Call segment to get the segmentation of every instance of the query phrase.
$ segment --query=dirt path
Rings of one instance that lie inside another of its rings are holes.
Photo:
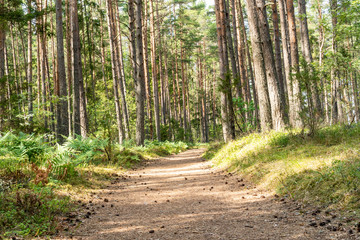
[[[325,226],[312,227],[308,224],[313,220],[318,224],[321,219],[318,215],[306,214],[301,214],[300,209],[296,204],[272,196],[268,193],[259,191],[235,176],[214,171],[207,162],[202,160],[200,156],[203,150],[199,149],[193,149],[180,154],[167,157],[150,163],[147,167],[131,172],[127,179],[121,179],[111,185],[100,194],[93,196],[93,200],[88,204],[89,212],[83,223],[77,229],[72,231],[75,239],[185,239],[227,239],[249,239],[253,240],[268,239],[356,239],[353,235],[349,235],[347,231],[329,231],[336,221],[331,218],[330,223],[325,222]]]

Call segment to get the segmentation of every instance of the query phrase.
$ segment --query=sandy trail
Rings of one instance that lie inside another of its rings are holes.
[[[152,162],[144,168],[129,173],[129,178],[115,182],[100,194],[93,196],[93,200],[88,204],[91,214],[79,227],[72,231],[74,239],[207,239],[340,239],[356,239],[345,231],[330,231],[325,227],[309,227],[309,221],[319,218],[310,214],[305,215],[301,214],[298,205],[287,200],[281,201],[266,192],[262,192],[242,181],[239,177],[217,172],[210,168],[210,163],[203,160],[200,156],[204,150],[200,149],[193,149],[180,154],[167,157]]]

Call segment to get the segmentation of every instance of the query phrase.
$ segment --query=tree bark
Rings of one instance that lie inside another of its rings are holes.
[[[290,76],[290,80],[288,86],[289,89],[288,92],[292,92],[292,99],[291,103],[289,97],[289,114],[290,124],[294,127],[302,127],[303,123],[300,115],[301,111],[301,95],[299,82],[295,75],[299,72],[299,60],[298,47],[296,31],[295,16],[293,2],[293,0],[286,0],[286,4],[288,21],[289,32],[290,42],[290,47],[291,63],[292,73]]]
[[[153,0],[149,0],[150,22],[150,36],[151,46],[150,44],[151,52],[151,61],[152,71],[153,91],[154,97],[155,125],[157,140],[161,142],[160,125],[160,115],[159,102],[158,81],[157,76],[156,57],[156,53],[155,34],[155,30],[154,15]]]
[[[71,27],[72,37],[71,46],[72,50],[73,78],[73,103],[74,107],[73,112],[74,120],[74,134],[81,134],[82,137],[86,138],[88,131],[88,123],[86,107],[86,102],[84,86],[82,70],[81,53],[78,16],[77,1],[75,0],[70,0],[70,7]]]
[[[135,86],[136,108],[136,144],[139,146],[144,144],[144,140],[145,136],[144,131],[144,109],[145,87],[144,72],[143,57],[142,34],[142,0],[129,0],[128,4],[130,28],[131,33],[130,35],[132,56],[133,58],[134,80]],[[135,4],[135,10],[133,9]]]
[[[280,42],[279,21],[277,7],[276,0],[272,0],[272,17],[274,32],[274,36],[275,56],[275,60],[276,68],[278,79],[278,83],[280,94],[281,102],[282,107],[283,105],[283,109],[286,109],[286,104],[285,87],[283,75],[282,61],[281,54]]]
[[[272,125],[273,129],[278,130],[285,128],[284,113],[284,109],[282,106],[281,96],[281,92],[279,87],[280,83],[277,75],[277,71],[274,57],[272,43],[270,37],[269,27],[266,13],[265,4],[265,0],[256,0],[257,10],[259,25],[260,35],[262,43],[262,49],[265,66],[265,69],[268,86],[272,117]]]
[[[120,78],[118,64],[116,56],[116,42],[115,38],[116,36],[114,24],[113,11],[113,7],[112,2],[111,0],[107,0],[106,2],[107,8],[107,15],[108,29],[110,41],[111,62],[112,70],[113,86],[115,107],[118,130],[119,143],[122,144],[124,140],[124,131],[122,121],[118,89],[118,79]]]
[[[220,94],[221,98],[221,118],[223,133],[223,138],[225,142],[231,141],[234,137],[233,130],[231,124],[229,105],[229,95],[228,91],[230,87],[229,78],[228,73],[229,75],[229,66],[227,56],[226,33],[224,20],[224,7],[223,0],[215,0],[216,23],[217,29],[218,46],[220,73],[220,79],[218,85],[221,90]]]
[[[146,82],[145,87],[147,108],[146,106],[147,112],[148,122],[150,133],[150,139],[153,139],[153,121],[152,114],[151,93],[150,80],[150,76],[148,58],[148,38],[147,40],[148,32],[148,26],[147,28],[148,23],[147,16],[148,16],[148,12],[147,1],[145,0],[144,12],[143,21],[143,36],[142,34],[143,39],[143,43],[144,63],[144,77]]]
[[[118,75],[118,84],[120,88],[120,92],[122,108],[123,117],[125,134],[125,138],[128,139],[130,138],[129,114],[128,109],[126,98],[126,91],[125,76],[123,62],[122,46],[121,35],[121,31],[118,10],[118,3],[119,2],[115,1],[115,10],[116,11],[112,12],[114,24],[114,35],[116,50],[116,63]]]
[[[5,27],[5,22],[0,22],[0,79],[2,79],[5,75],[5,44],[6,36]],[[5,82],[1,81],[0,86],[0,102],[1,106],[0,109],[0,131],[4,131],[4,120],[5,112],[6,108],[4,103],[6,99],[5,94],[3,91],[5,90]],[[0,11],[4,11],[4,0],[0,0]]]
[[[264,61],[262,54],[262,47],[261,45],[262,41],[260,36],[258,20],[254,0],[246,0],[246,4],[248,12],[248,16],[250,33],[251,42],[255,72],[255,88],[256,86],[259,102],[259,107],[260,127],[263,132],[270,130],[272,127],[271,106],[268,92],[268,88],[265,70]]]
[[[68,91],[67,89],[68,95],[68,111],[69,135],[72,135],[74,131],[73,132],[75,125],[74,127],[72,108],[73,104],[72,91],[72,84],[73,80],[72,75],[72,62],[71,35],[71,24],[70,9],[70,5],[69,0],[65,0],[66,10],[66,46],[67,54],[66,58],[67,66],[67,75],[66,73],[67,79],[67,83]]]
[[[64,53],[63,34],[62,8],[62,0],[56,0],[55,5],[56,3],[56,22],[57,44],[57,79],[59,86],[59,98],[57,106],[57,138],[60,143],[64,142],[64,137],[67,137],[69,134],[68,126],[69,128],[68,118],[67,93],[67,89],[65,67]]]

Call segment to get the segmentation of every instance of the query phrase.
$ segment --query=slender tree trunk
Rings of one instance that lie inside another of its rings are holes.
[[[5,75],[5,52],[6,44],[5,46],[6,34],[5,29],[6,27],[5,22],[0,22],[0,79],[2,79]],[[3,92],[5,89],[5,82],[1,81],[0,84],[0,131],[4,131],[4,119],[6,108],[4,103],[6,100],[5,93]],[[0,12],[4,11],[4,0],[0,0]]]
[[[114,21],[114,35],[116,50],[116,63],[119,80],[118,84],[120,88],[121,101],[123,110],[124,127],[125,133],[125,138],[128,139],[130,138],[130,129],[128,108],[126,98],[126,89],[125,78],[123,62],[122,50],[121,31],[118,10],[118,3],[119,2],[115,1],[115,12],[112,12],[113,17]],[[119,40],[116,39],[118,38]]]
[[[164,81],[163,64],[163,53],[162,42],[161,27],[160,23],[159,6],[159,2],[157,2],[156,6],[157,26],[158,38],[157,36],[158,42],[158,48],[159,60],[158,67],[159,65],[158,71],[159,69],[160,89],[161,89],[160,93],[161,113],[161,123],[166,126],[166,112],[165,93],[165,89],[164,85],[165,85]]]
[[[57,44],[57,80],[59,84],[59,96],[58,94],[59,100],[57,106],[57,137],[60,143],[64,141],[63,136],[66,137],[69,135],[69,131],[68,126],[69,128],[68,117],[68,111],[67,90],[66,76],[65,67],[64,53],[63,34],[62,8],[62,0],[56,0],[55,5],[56,3],[56,22]]]
[[[85,93],[84,89],[84,85],[82,71],[81,52],[80,43],[79,26],[77,4],[76,0],[70,0],[70,8],[71,26],[72,38],[71,47],[73,51],[72,53],[73,75],[73,97],[74,108],[73,112],[74,118],[74,134],[81,134],[82,137],[87,137],[88,129]]]
[[[29,122],[32,123],[33,121],[33,90],[32,86],[33,82],[32,77],[33,77],[32,68],[32,24],[30,19],[28,22],[28,39],[27,43],[28,57],[27,69],[28,93],[28,106]],[[32,8],[31,5],[31,0],[28,0],[28,10],[30,13]]]
[[[167,55],[168,57],[168,52],[167,50],[164,54],[164,64],[165,82],[165,93],[167,110],[167,120],[169,125],[168,134],[168,138],[171,142],[172,138],[172,124],[171,120],[172,112],[171,106],[170,91],[169,81],[168,70],[168,60]],[[168,49],[167,47],[164,49]],[[166,43],[166,38],[165,41]]]
[[[281,103],[281,104],[284,110],[286,105],[285,87],[283,75],[282,61],[281,57],[280,38],[279,25],[279,21],[277,7],[276,0],[272,0],[272,17],[274,32],[274,36],[275,56],[275,60],[276,68],[278,79],[278,84],[280,93]]]
[[[19,82],[19,79],[17,67],[18,67],[16,54],[17,50],[17,47],[16,49],[13,33],[13,24],[10,24],[10,33],[11,43],[12,55],[13,65],[14,75],[13,73],[17,96],[21,96],[21,86]],[[18,112],[21,113],[22,111],[21,106],[21,102],[19,99],[18,104]]]
[[[153,139],[153,125],[152,112],[151,97],[150,76],[148,58],[148,38],[147,40],[148,32],[148,26],[147,28],[148,22],[148,11],[147,0],[145,0],[144,3],[144,7],[143,28],[143,34],[142,36],[143,38],[144,67],[144,77],[146,82],[145,86],[146,94],[147,112],[148,122],[150,133],[150,139]]]
[[[247,75],[246,68],[245,40],[244,38],[245,36],[243,32],[243,20],[241,2],[239,1],[235,1],[234,4],[234,12],[235,10],[234,17],[236,26],[236,30],[237,34],[236,35],[238,44],[237,45],[238,59],[240,75],[241,83],[242,89],[241,87],[243,97],[243,101],[248,104],[250,102],[249,89],[248,79]],[[248,118],[248,114],[247,112],[247,116]]]
[[[112,14],[113,8],[112,2],[111,0],[107,0],[106,2],[107,8],[107,19],[110,42],[111,61],[113,82],[114,95],[115,107],[116,115],[118,130],[119,143],[122,144],[124,139],[124,132],[123,128],[122,121],[120,106],[118,88],[118,84],[119,74],[117,63],[116,53],[115,44],[116,46],[115,33],[114,25],[113,12]]]
[[[243,44],[243,47],[244,65],[246,64],[246,57],[248,62],[247,62],[249,69],[249,74],[244,75],[247,77],[244,79],[243,86],[248,86],[243,90],[247,92],[246,93],[247,98],[247,102],[250,103],[252,99],[251,96],[250,85],[252,86],[252,90],[254,107],[254,126],[257,128],[259,125],[259,106],[256,89],[253,70],[251,57],[246,33],[244,20],[243,11],[241,4],[241,1],[239,0],[239,12],[241,28],[241,32]],[[246,66],[244,66],[244,69],[245,73],[247,73],[246,70]]]
[[[156,57],[156,53],[155,34],[155,30],[154,15],[153,0],[149,0],[150,21],[150,27],[151,55],[152,75],[153,86],[155,114],[155,125],[157,140],[161,142],[160,125],[160,115],[159,102],[158,81],[157,76]]]
[[[66,46],[67,54],[66,58],[67,70],[67,75],[66,73],[67,79],[67,84],[68,90],[67,88],[68,96],[68,111],[69,135],[72,135],[74,132],[74,126],[72,110],[73,103],[72,92],[72,84],[73,80],[72,75],[72,62],[71,35],[71,28],[70,7],[69,0],[65,0],[66,10]]]
[[[257,10],[259,25],[260,35],[262,43],[262,49],[265,66],[265,69],[268,86],[272,117],[272,126],[274,130],[279,130],[285,127],[284,114],[284,109],[282,106],[281,96],[281,92],[279,86],[280,85],[279,80],[277,73],[273,50],[272,43],[270,37],[269,27],[266,13],[265,4],[265,0],[256,0]]]
[[[357,87],[356,81],[354,76],[354,72],[352,71],[351,70],[350,76],[352,88],[352,93],[354,101],[354,110],[357,123],[358,122],[360,122],[359,99],[359,93]]]
[[[103,34],[104,34],[103,25],[103,19],[101,16],[100,21],[100,37],[101,51],[100,49],[101,57],[102,75],[102,79],[104,83],[105,94],[108,100],[109,98],[108,87],[106,79],[105,66],[105,50]]]
[[[294,97],[293,94],[291,87],[291,58],[289,44],[289,32],[287,18],[286,13],[285,15],[286,10],[286,6],[284,0],[278,0],[279,13],[280,17],[281,35],[282,53],[284,66],[284,73],[285,73],[283,77],[284,81],[284,87],[285,99],[286,103],[285,107],[288,118],[289,116],[289,107],[292,102]]]
[[[289,102],[289,114],[290,124],[294,127],[302,127],[303,123],[300,115],[301,111],[301,95],[299,82],[295,75],[299,72],[299,60],[298,47],[296,31],[295,16],[293,2],[293,0],[286,0],[288,22],[290,41],[290,47],[291,63],[292,73],[290,76],[290,82],[288,88],[290,88],[292,92],[293,96],[292,103]]]
[[[257,91],[259,102],[259,112],[261,131],[269,131],[272,127],[272,122],[270,101],[268,92],[268,88],[265,70],[264,61],[262,54],[262,41],[260,36],[259,27],[255,3],[254,4],[254,0],[246,0],[246,4],[248,12],[249,27],[250,31],[251,42],[255,72],[255,83]]]
[[[176,88],[177,98],[178,108],[176,112],[178,113],[178,120],[180,124],[180,127],[184,127],[182,125],[181,108],[181,101],[180,86],[179,82],[178,65],[178,53],[177,42],[177,38],[176,25],[174,28],[174,33],[175,51],[175,76]],[[175,8],[175,4],[173,9],[174,13],[174,15],[176,15]]]
[[[218,46],[219,52],[220,76],[220,80],[218,84],[221,89],[221,94],[220,92],[221,100],[221,118],[223,133],[223,138],[225,142],[229,142],[233,139],[232,128],[230,121],[230,115],[228,105],[228,89],[230,88],[229,84],[227,80],[229,71],[228,70],[228,61],[226,52],[227,50],[226,43],[226,39],[224,17],[224,9],[223,11],[224,6],[222,0],[215,0],[216,23],[217,29]]]
[[[180,52],[181,70],[182,88],[182,95],[183,113],[183,123],[185,135],[185,140],[187,140],[186,137],[187,131],[188,133],[187,124],[187,115],[186,96],[186,88],[185,81],[186,83],[185,75],[184,50],[182,46],[182,40],[180,43]]]
[[[242,99],[243,97],[241,91],[241,83],[239,75],[238,67],[237,67],[233,41],[231,33],[230,25],[229,8],[228,3],[227,5],[227,0],[220,0],[223,2],[224,6],[224,15],[225,19],[224,19],[226,35],[226,40],[228,48],[227,50],[229,55],[231,66],[233,77],[235,81],[236,93],[237,97]],[[236,41],[236,39],[233,40]]]
[[[131,44],[131,48],[133,60],[134,77],[136,102],[136,141],[137,145],[144,145],[144,140],[145,136],[144,131],[144,110],[145,88],[144,70],[143,59],[142,32],[142,0],[129,0],[128,4],[130,28],[131,33],[130,36]],[[133,9],[135,4],[135,10]]]
[[[216,74],[215,61],[213,64],[213,73],[212,86],[213,90],[212,95],[212,112],[213,130],[213,137],[215,141],[217,135],[216,132],[216,98]]]

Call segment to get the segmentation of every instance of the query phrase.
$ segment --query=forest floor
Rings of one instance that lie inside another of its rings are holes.
[[[272,193],[260,190],[237,176],[211,168],[211,163],[200,158],[205,149],[193,149],[182,153],[147,162],[141,167],[113,180],[109,186],[92,194],[87,198],[81,200],[84,209],[68,218],[81,223],[68,229],[56,238],[61,239],[200,239],[321,239],[360,239],[355,233],[349,234],[349,229],[341,218],[334,213],[324,213],[317,209],[302,206],[298,203],[288,199],[279,197]]]

